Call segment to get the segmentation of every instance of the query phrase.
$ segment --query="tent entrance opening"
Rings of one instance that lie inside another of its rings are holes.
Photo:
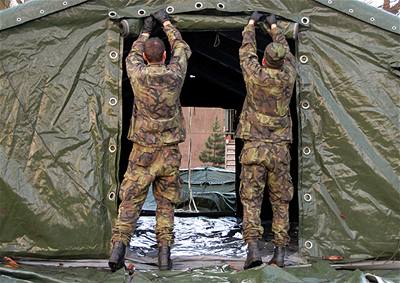
[[[190,59],[186,78],[181,95],[181,103],[183,107],[230,109],[230,119],[233,126],[232,133],[236,130],[246,91],[239,63],[238,52],[242,39],[241,30],[233,30],[229,31],[182,32],[183,39],[190,45],[193,53]],[[293,200],[290,204],[291,235],[293,244],[297,250],[298,206],[297,190],[298,162],[298,128],[296,90],[294,92],[290,107],[293,124],[293,143],[291,147],[291,173],[295,191]],[[123,90],[123,124],[121,141],[120,170],[119,175],[121,181],[127,167],[128,159],[132,144],[126,137],[129,129],[134,94],[132,92],[128,77],[124,67]],[[237,218],[239,224],[242,214],[242,208],[239,196],[240,170],[239,156],[243,145],[240,139],[235,139],[235,155],[236,159],[235,178],[236,204],[235,211],[224,215],[231,215]],[[266,233],[264,239],[271,240],[271,227],[272,213],[266,188],[263,202],[261,216]],[[271,42],[271,38],[258,31],[257,36],[258,55],[261,60],[265,46]],[[193,216],[206,215],[211,217],[222,216],[217,213],[196,214],[190,213],[177,213],[176,216]],[[128,54],[134,39],[126,38],[124,44],[124,58]],[[155,34],[165,41],[167,48],[169,48],[164,33]],[[295,53],[295,40],[289,40],[292,52]],[[187,164],[182,163],[182,168],[187,168]]]

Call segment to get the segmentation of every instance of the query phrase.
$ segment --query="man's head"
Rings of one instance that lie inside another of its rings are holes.
[[[165,62],[166,56],[165,46],[163,42],[160,38],[156,37],[152,38],[149,38],[144,44],[144,52],[143,56],[145,60],[149,63],[163,63]]]
[[[286,54],[286,50],[283,44],[277,42],[273,42],[269,44],[268,44],[266,48],[265,49],[263,61],[263,65],[267,65],[268,67],[275,68],[279,68],[283,65]]]

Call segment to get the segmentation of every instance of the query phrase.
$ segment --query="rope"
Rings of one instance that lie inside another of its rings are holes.
[[[188,130],[189,136],[188,158],[188,179],[189,199],[189,211],[192,211],[192,206],[193,204],[194,211],[197,212],[198,212],[198,210],[195,201],[193,197],[193,193],[191,185],[191,168],[192,148],[192,139],[191,134],[192,114],[192,107],[189,107],[189,126]]]

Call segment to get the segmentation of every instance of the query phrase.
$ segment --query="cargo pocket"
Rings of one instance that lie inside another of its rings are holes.
[[[240,163],[243,165],[249,165],[258,164],[259,162],[259,158],[258,147],[253,147],[247,146],[245,145],[240,155]]]
[[[145,149],[141,147],[137,146],[134,145],[134,147],[131,153],[129,160],[132,164],[144,167],[147,167],[151,165],[155,159],[156,155],[154,149],[150,149],[150,150],[147,148]]]
[[[174,169],[178,168],[179,169],[181,162],[182,155],[181,154],[178,145],[174,145],[172,146],[166,146],[164,151],[163,153],[163,157],[165,161],[166,166],[171,168]]]

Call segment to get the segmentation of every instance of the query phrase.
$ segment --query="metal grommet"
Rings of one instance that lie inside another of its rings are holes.
[[[306,249],[311,249],[313,247],[313,243],[312,242],[308,240],[309,241],[305,241],[304,245]]]
[[[115,192],[111,191],[113,192],[110,192],[108,196],[109,200],[113,201],[114,200],[116,195]]]
[[[302,100],[301,107],[306,110],[310,108],[310,105],[308,101],[306,100],[304,100],[303,102]]]
[[[307,156],[308,155],[310,155],[311,151],[312,150],[308,147],[304,147],[303,150],[303,154]]]
[[[334,2],[332,0],[328,0],[327,2],[328,4],[332,4]]]
[[[307,202],[311,202],[312,198],[311,194],[307,193],[303,195],[303,199]]]
[[[308,61],[308,57],[305,55],[301,55],[300,58],[299,57],[301,63],[306,64]]]
[[[142,16],[146,14],[146,11],[144,9],[140,9],[139,11],[138,9],[138,15]]]
[[[65,1],[61,4],[64,6],[68,5],[68,3],[69,2]]]
[[[371,22],[374,22],[375,20],[374,16],[373,18],[372,16],[370,19]]]
[[[40,14],[44,14],[45,12],[43,9],[39,11]]]
[[[21,22],[22,19],[19,17],[17,18],[16,19],[17,22]]]
[[[113,11],[110,11],[108,14],[109,17],[113,19],[117,17],[118,13],[117,15],[117,12]]]
[[[116,60],[118,57],[118,53],[116,51],[112,51],[109,53],[109,57],[113,60]]]
[[[109,100],[109,104],[112,106],[115,106],[116,105],[118,101],[117,102],[117,98],[113,97],[112,96]]]
[[[172,14],[174,11],[175,10],[173,6],[169,6],[166,8],[166,12],[169,14]]]
[[[301,19],[301,23],[304,25],[308,25],[310,21],[308,17],[302,17]]]
[[[114,153],[116,150],[116,146],[114,145],[110,145],[109,147],[109,151],[112,153]]]
[[[225,5],[224,4],[220,2],[220,3],[217,4],[217,7],[220,9],[224,9],[225,7]]]
[[[392,26],[392,30],[396,30],[398,28],[396,26]]]
[[[203,7],[203,3],[201,2],[196,2],[195,4],[195,8],[198,9],[204,8]]]
[[[353,9],[349,9],[348,11],[349,13],[353,13],[355,11]]]

